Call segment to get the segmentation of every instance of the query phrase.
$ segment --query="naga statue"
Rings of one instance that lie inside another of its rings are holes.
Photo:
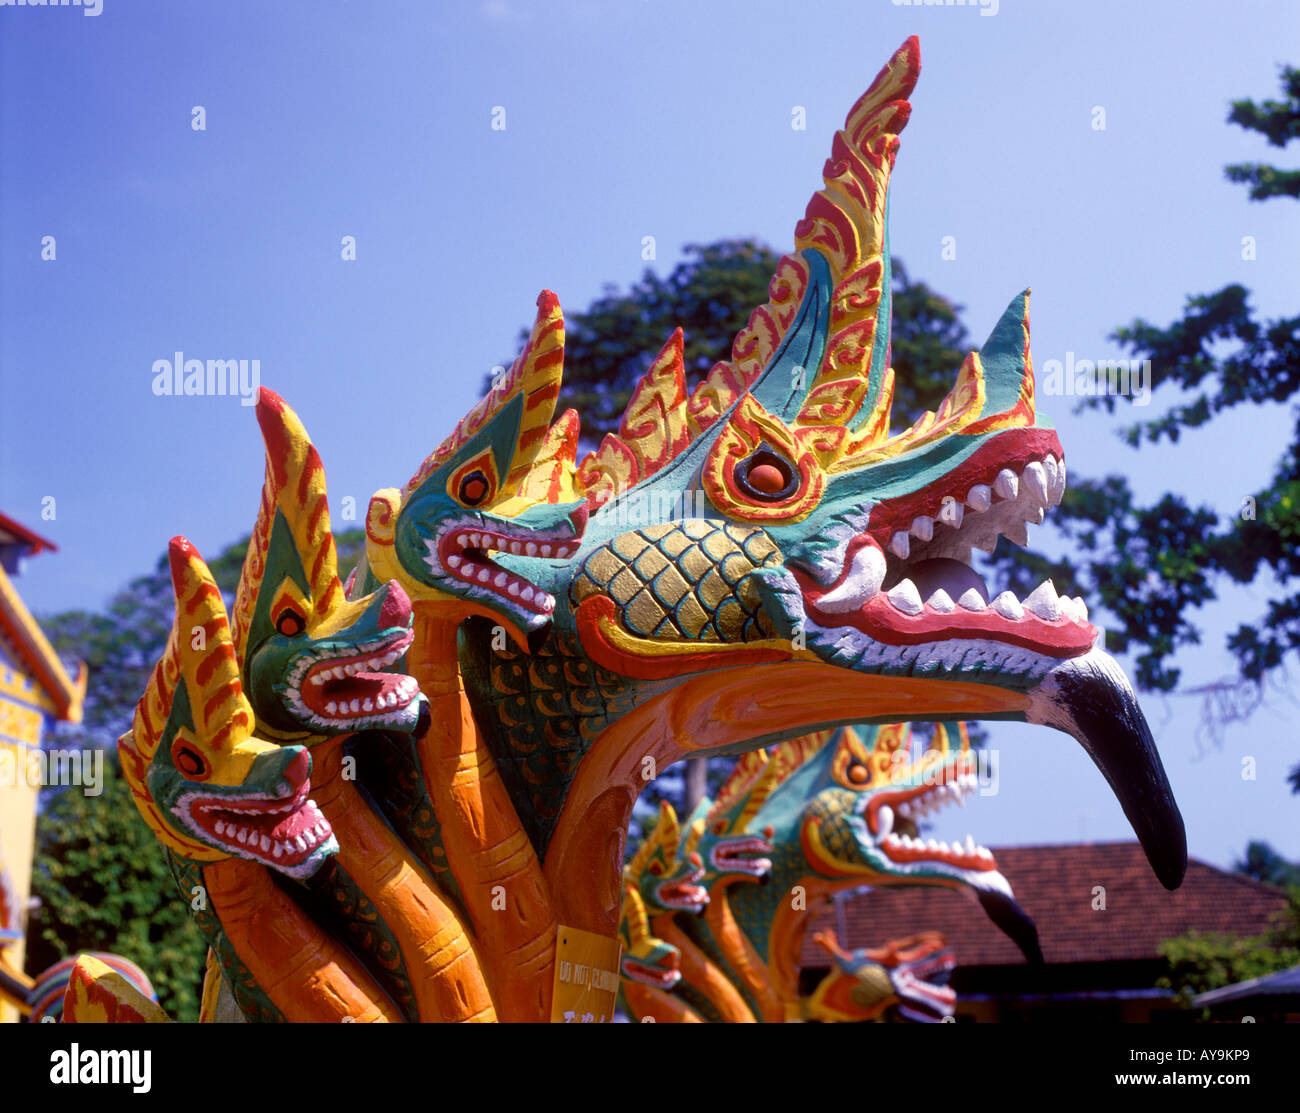
[[[618,985],[624,846],[633,803],[648,780],[682,758],[753,751],[847,725],[997,718],[1043,724],[1075,736],[1111,783],[1161,882],[1176,888],[1187,864],[1184,829],[1147,725],[1124,673],[1102,649],[1083,605],[1043,584],[1024,599],[990,592],[969,559],[1005,535],[1018,543],[1063,495],[1066,469],[1058,436],[1035,409],[1026,293],[1016,297],[937,409],[901,432],[891,431],[889,179],[919,68],[919,45],[908,39],[849,113],[787,255],[726,359],[688,390],[680,330],[669,339],[636,388],[616,434],[579,460],[577,414],[554,415],[563,367],[564,323],[556,296],[546,291],[520,357],[405,483],[376,493],[367,511],[365,557],[341,584],[319,457],[296,416],[268,390],[257,405],[267,450],[267,480],[240,586],[230,614],[199,555],[181,538],[171,544],[177,625],[119,749],[139,807],[161,839],[211,950],[203,1013],[261,1020],[592,1020],[611,1017]],[[816,869],[848,869],[864,854],[884,876],[920,875],[927,867],[883,789],[867,814],[839,804],[823,816]],[[737,836],[738,813],[697,845],[735,872],[726,904],[742,903],[764,833]],[[1007,897],[981,854],[956,848],[949,864],[993,906]],[[790,990],[780,970],[770,1000],[747,987],[746,1009],[773,1019]]]
[[[930,983],[951,969],[951,957],[931,935],[896,942],[861,954],[844,952],[829,935],[817,939],[834,961],[831,973],[807,996],[799,991],[799,962],[807,929],[828,897],[865,884],[881,887],[937,886],[965,890],[1009,934],[1030,961],[1041,961],[1035,926],[1018,905],[991,852],[968,837],[962,844],[919,838],[918,820],[977,791],[976,759],[963,723],[957,723],[961,746],[951,748],[947,728],[938,723],[926,751],[913,758],[908,723],[820,732],[739,757],[714,801],[703,800],[682,835],[671,805],[661,804],[660,817],[626,868],[621,937],[633,961],[624,960],[622,989],[626,1010],[637,1019],[766,1022],[796,1019],[872,1019],[897,1002],[938,1017],[952,1011],[952,991]],[[682,899],[682,886],[691,885],[690,902]]]

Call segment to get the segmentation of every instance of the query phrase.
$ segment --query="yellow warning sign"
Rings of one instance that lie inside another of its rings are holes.
[[[604,1023],[612,1021],[619,982],[621,941],[560,924],[558,931],[551,1023]]]

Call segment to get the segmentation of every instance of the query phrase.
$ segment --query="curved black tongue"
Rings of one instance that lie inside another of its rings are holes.
[[[1036,924],[1014,899],[997,890],[978,890],[977,895],[980,905],[995,925],[1015,943],[1027,961],[1036,964],[1042,964],[1044,960],[1039,944]]]
[[[1078,739],[1108,781],[1145,852],[1155,875],[1168,890],[1178,889],[1185,873],[1187,856],[1185,827],[1150,731],[1128,680],[1113,658],[1097,648],[1087,654],[1058,664],[1030,694],[1031,705],[1026,717],[1029,722],[1052,726]]]

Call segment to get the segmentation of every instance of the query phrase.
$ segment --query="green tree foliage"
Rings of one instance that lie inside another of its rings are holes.
[[[1258,936],[1243,937],[1216,933],[1190,932],[1162,943],[1158,951],[1168,964],[1168,974],[1157,981],[1157,987],[1174,990],[1188,1003],[1197,994],[1288,969],[1300,963],[1300,866],[1285,860],[1266,843],[1253,841],[1248,845],[1245,859],[1234,868],[1254,879],[1283,886],[1287,894],[1287,907],[1276,923]]]
[[[159,995],[160,1004],[174,1020],[197,1021],[206,946],[169,871],[162,848],[137,811],[113,749],[105,753],[103,792],[93,797],[71,788],[61,790],[39,816],[32,890],[42,903],[29,919],[27,966],[35,975],[68,955],[90,950],[115,952],[132,960],[146,972]]]
[[[611,285],[586,311],[565,313],[565,373],[558,409],[576,408],[581,416],[584,448],[593,448],[607,432],[615,432],[631,391],[676,328],[682,327],[688,386],[704,376],[716,361],[729,357],[732,340],[747,322],[751,311],[768,301],[768,284],[782,256],[754,240],[742,239],[684,246],[685,257],[665,279],[650,269],[624,293]],[[921,282],[911,282],[901,261],[893,261],[894,330],[892,337],[892,359],[897,375],[894,409],[896,423],[907,423],[940,402],[951,386],[969,343],[956,306]],[[527,340],[528,329],[521,330],[520,346]]]
[[[70,611],[43,618],[41,625],[60,654],[88,662],[89,674],[83,723],[77,728],[62,728],[46,740],[51,749],[104,748],[105,782],[101,795],[89,796],[72,786],[44,790],[33,872],[33,892],[42,901],[29,926],[27,969],[37,973],[63,957],[85,950],[109,951],[132,959],[149,975],[168,1014],[179,1020],[197,1020],[205,947],[170,874],[161,846],[138,812],[120,771],[115,740],[131,726],[135,705],[164,649],[173,620],[174,596],[165,554],[151,573],[136,578],[114,596],[102,613]],[[232,601],[248,542],[246,536],[218,553],[208,563],[229,605]],[[352,530],[336,536],[342,570],[354,565],[364,545],[364,531]]]

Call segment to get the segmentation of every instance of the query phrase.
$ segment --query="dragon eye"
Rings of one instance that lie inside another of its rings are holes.
[[[656,862],[651,862],[648,868],[650,873],[656,876],[662,875],[663,867],[660,862],[654,861]]]
[[[303,633],[305,629],[305,621],[296,611],[286,610],[276,619],[276,630],[282,635],[289,637],[295,637]]]
[[[462,503],[473,506],[479,504],[488,494],[490,486],[486,476],[480,471],[476,470],[468,474],[461,480],[458,491],[458,497]]]
[[[177,769],[189,779],[204,779],[208,773],[208,766],[201,754],[190,745],[178,739],[173,743],[172,750],[173,761]]]
[[[713,834],[720,836],[726,833],[727,827],[727,823],[725,820],[721,820],[713,825]]]
[[[847,771],[848,778],[856,784],[866,784],[870,779],[870,772],[866,767],[855,762]]]
[[[795,493],[799,484],[799,475],[791,463],[783,456],[764,445],[736,466],[735,473],[737,485],[749,496],[761,501],[774,502],[786,499]]]

